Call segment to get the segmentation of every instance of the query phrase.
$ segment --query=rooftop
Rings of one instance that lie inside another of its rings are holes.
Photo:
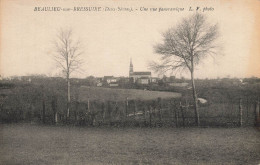
[[[133,75],[151,75],[151,72],[133,72]]]

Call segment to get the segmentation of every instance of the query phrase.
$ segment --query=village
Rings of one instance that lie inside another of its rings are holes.
[[[127,88],[148,89],[152,89],[160,87],[169,87],[187,89],[191,89],[190,79],[184,78],[185,77],[178,78],[175,76],[168,76],[164,75],[159,77],[152,76],[152,71],[134,71],[134,66],[131,58],[130,61],[128,77],[122,76],[116,77],[112,75],[106,75],[102,77],[88,76],[85,78],[71,78],[72,84],[91,86],[101,87],[114,88]],[[25,82],[30,83],[40,81],[43,79],[48,79],[56,81],[62,81],[63,77],[51,77],[44,75],[30,75],[26,76],[20,76],[0,77],[1,82]],[[247,78],[237,78],[223,77],[225,78],[209,79],[197,79],[197,81],[211,82],[218,83],[225,83],[231,85],[244,85],[255,82],[256,83],[259,81],[257,77]]]

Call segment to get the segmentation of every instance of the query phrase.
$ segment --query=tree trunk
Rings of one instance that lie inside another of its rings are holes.
[[[67,81],[67,96],[68,94],[67,103],[67,119],[69,119],[70,115],[70,100],[71,102],[70,95],[70,81],[68,76]]]
[[[194,106],[195,118],[195,122],[197,126],[200,126],[199,113],[197,101],[197,96],[195,86],[194,77],[194,73],[193,68],[191,72],[191,76],[192,88],[193,92]]]

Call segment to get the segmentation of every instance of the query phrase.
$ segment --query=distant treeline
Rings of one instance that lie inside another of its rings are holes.
[[[145,84],[132,83],[132,82],[128,80],[128,77],[118,77],[118,78],[117,82],[118,86],[114,86],[111,88],[129,88],[155,90],[172,90],[173,88],[177,88],[178,90],[178,87],[173,87],[169,84],[174,83],[190,83],[190,80],[183,77],[181,78],[177,78],[174,76],[166,77],[168,76],[163,76],[162,78],[158,79],[159,80],[153,83]],[[211,86],[225,86],[225,87],[241,85],[243,86],[260,84],[260,78],[254,77],[250,77],[252,78],[228,78],[206,79],[196,79],[197,84],[203,84]],[[49,77],[42,75],[38,76],[19,76],[8,78],[1,80],[0,81],[3,85],[7,85],[10,83],[32,83],[36,84],[49,83],[61,83],[65,81],[65,79],[61,77]],[[84,85],[89,86],[97,86],[98,82],[102,81],[104,86],[109,87],[106,83],[103,82],[105,78],[99,77],[89,76],[85,78],[71,78],[71,84],[74,85],[80,86]]]

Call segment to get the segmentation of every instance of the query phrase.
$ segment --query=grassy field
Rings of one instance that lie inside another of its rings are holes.
[[[81,101],[85,101],[85,103],[88,99],[93,100],[100,100],[121,101],[125,101],[125,100],[127,96],[129,100],[135,100],[133,99],[140,100],[155,100],[159,97],[163,99],[168,98],[177,98],[181,97],[181,94],[176,92],[165,92],[153,91],[149,91],[133,89],[117,89],[109,88],[93,87],[83,86],[78,89],[80,102]]]
[[[182,128],[178,129],[174,128],[162,128],[158,129],[142,128],[100,128],[43,126],[24,124],[13,124],[11,125],[1,125],[0,134],[0,164],[81,164],[260,164],[260,132],[253,128]]]

